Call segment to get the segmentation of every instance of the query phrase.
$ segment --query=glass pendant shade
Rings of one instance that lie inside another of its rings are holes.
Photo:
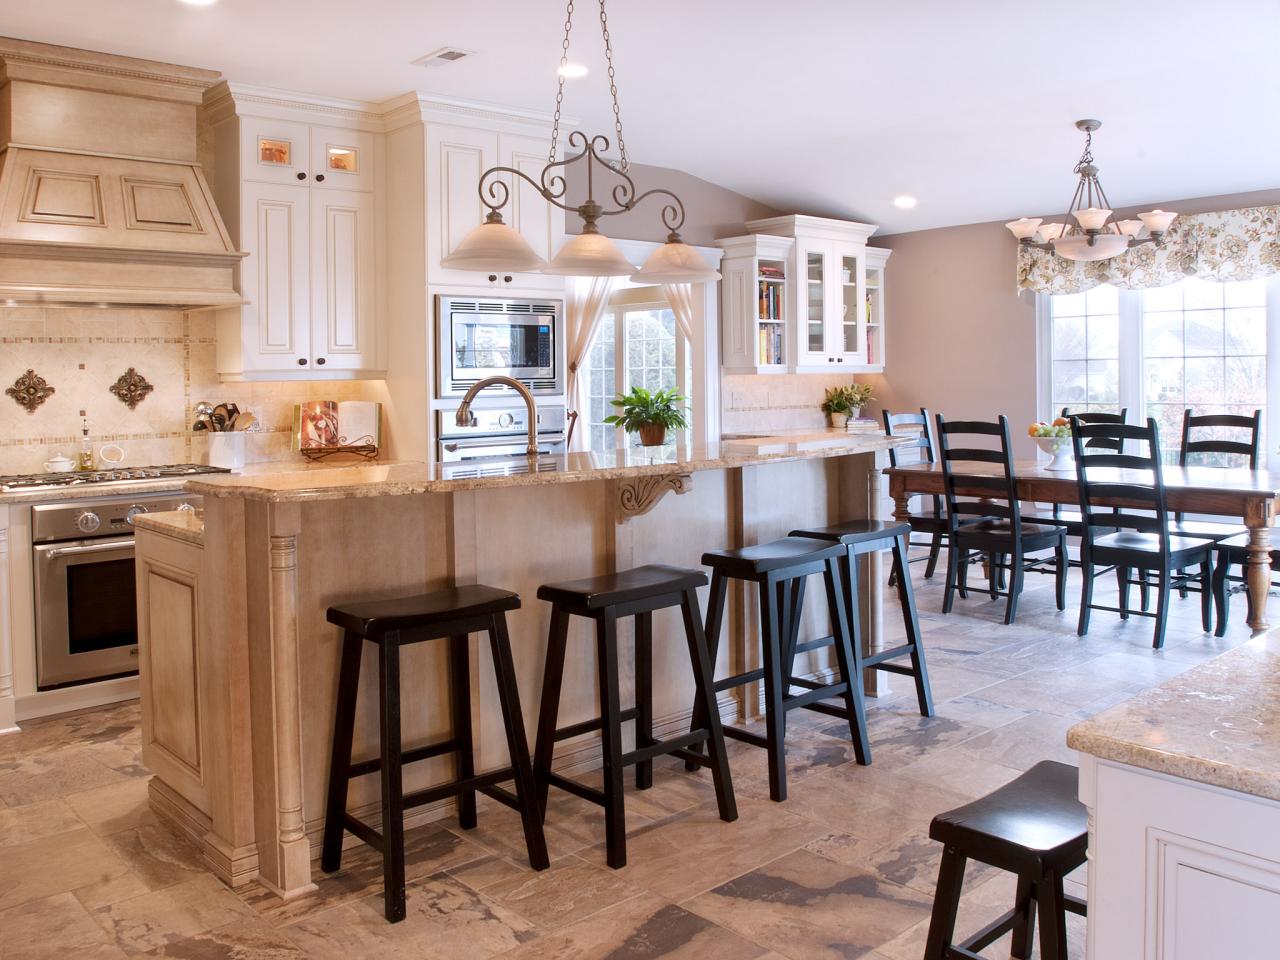
[[[1117,222],[1115,226],[1118,232],[1124,236],[1133,238],[1137,237],[1143,228],[1142,221],[1135,219],[1126,219]]]
[[[1063,223],[1040,223],[1038,232],[1042,238],[1043,242],[1050,242],[1060,237],[1067,230],[1067,225]]]
[[[695,249],[679,240],[669,240],[650,255],[640,270],[632,274],[631,279],[637,282],[648,283],[690,283],[719,280],[720,275]]]
[[[613,241],[600,232],[590,232],[573,236],[541,271],[545,274],[564,276],[629,276],[636,272],[636,267],[626,259]]]
[[[1061,237],[1053,240],[1054,252],[1065,259],[1075,261],[1095,261],[1109,259],[1124,251],[1128,247],[1129,237],[1122,235],[1104,233],[1095,236],[1091,245],[1088,236],[1076,235]]]
[[[1152,233],[1164,233],[1178,214],[1157,209],[1147,212],[1139,213],[1138,217]]]
[[[1033,238],[1042,222],[1041,218],[1021,218],[1007,223],[1005,225],[1019,241]]]
[[[451,254],[441,260],[442,266],[454,269],[482,272],[537,272],[545,267],[546,261],[535,252],[522,235],[498,219],[485,222],[468,233]]]
[[[1085,230],[1101,230],[1105,222],[1111,216],[1112,211],[1107,209],[1091,207],[1077,210],[1074,215],[1081,228]]]

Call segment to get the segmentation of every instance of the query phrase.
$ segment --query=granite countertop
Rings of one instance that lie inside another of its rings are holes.
[[[670,475],[780,461],[827,458],[875,451],[913,442],[909,439],[836,431],[800,436],[777,436],[723,441],[702,447],[676,443],[657,448],[629,448],[603,452],[582,452],[540,457],[533,473],[526,458],[434,464],[416,463],[378,463],[304,470],[262,468],[239,475],[203,476],[187,480],[187,491],[209,497],[233,497],[269,501],[304,501],[401,495]]]
[[[204,532],[204,519],[201,512],[175,510],[138,515],[134,518],[133,525],[137,529],[160,533],[199,546],[203,546]]]
[[[1272,633],[1246,643],[1136,697],[1072,727],[1067,734],[1067,746],[1093,756],[1273,800],[1280,801],[1280,635]]]

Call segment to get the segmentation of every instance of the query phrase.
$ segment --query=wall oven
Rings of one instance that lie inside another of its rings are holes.
[[[42,690],[136,673],[139,666],[135,591],[133,517],[139,513],[179,509],[195,509],[202,499],[177,493],[134,497],[93,498],[80,501],[36,505],[32,509],[32,525],[37,657],[37,688]]]
[[[472,384],[487,377],[503,375],[525,382],[534,395],[558,395],[564,392],[564,351],[563,302],[557,300],[485,299],[439,296],[437,300],[437,320],[439,332],[439,393],[440,398],[461,397]]]
[[[439,462],[451,463],[498,458],[524,458],[527,454],[527,408],[522,404],[518,406],[473,410],[472,422],[466,426],[456,425],[453,409],[439,411]],[[566,451],[566,412],[562,403],[538,405],[536,431],[539,455],[559,455]]]

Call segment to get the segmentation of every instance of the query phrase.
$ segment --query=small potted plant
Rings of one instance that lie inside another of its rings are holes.
[[[686,429],[689,425],[682,406],[687,400],[674,390],[662,390],[651,392],[636,385],[629,393],[616,397],[610,404],[620,412],[605,418],[604,422],[621,427],[628,433],[639,433],[641,446],[658,446],[666,442],[667,431],[673,429]]]
[[[836,416],[843,419],[834,425],[847,426],[848,421],[860,417],[862,408],[873,399],[870,385],[855,383],[827,389],[821,408],[830,423]]]

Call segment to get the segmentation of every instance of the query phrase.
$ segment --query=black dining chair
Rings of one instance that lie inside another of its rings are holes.
[[[1202,594],[1202,627],[1210,630],[1211,580],[1211,554],[1214,541],[1172,534],[1164,487],[1157,426],[1151,417],[1144,426],[1120,424],[1086,424],[1078,418],[1072,418],[1072,436],[1084,533],[1081,543],[1083,581],[1078,636],[1087,635],[1092,609],[1116,612],[1126,621],[1131,614],[1155,618],[1154,648],[1163,648],[1171,591],[1194,581]],[[1129,609],[1129,588],[1154,576],[1157,591],[1156,612]],[[1120,603],[1115,607],[1093,603],[1094,579],[1115,569]],[[1134,442],[1141,453],[1085,453],[1085,445],[1094,437]],[[1191,567],[1200,567],[1197,575],[1184,572]],[[1132,578],[1133,570],[1139,571],[1139,579]]]
[[[1066,526],[1069,536],[1080,537],[1083,532],[1083,520],[1078,510],[1064,510],[1062,504],[1054,503],[1050,512],[1038,511],[1026,514],[1026,518],[1039,522],[1057,523]],[[1074,416],[1084,423],[1105,423],[1122,424],[1127,421],[1128,408],[1123,406],[1118,414],[1099,411],[1089,411],[1071,414],[1068,407],[1063,407],[1060,414],[1062,418],[1069,419]],[[1104,438],[1094,438],[1084,446],[1087,451],[1107,450],[1113,452],[1123,452],[1123,442]],[[1079,561],[1072,561],[1070,565],[1078,567]]]
[[[910,559],[908,564],[926,560],[925,579],[932,579],[947,532],[947,523],[941,495],[923,496],[924,508],[920,511],[912,511],[907,519],[913,533],[918,533],[929,538],[924,540],[911,540],[908,547],[928,547],[927,556]],[[906,436],[913,438],[913,444],[897,447],[890,447],[888,453],[891,467],[899,467],[899,456],[905,451],[918,450],[918,463],[935,463],[929,411],[922,406],[919,413],[892,414],[887,409],[882,411],[886,434],[893,437]]]
[[[1008,420],[1002,414],[997,422],[946,420],[940,413],[936,418],[939,449],[944,477],[945,508],[948,521],[949,550],[943,612],[950,613],[956,591],[967,599],[967,570],[969,562],[986,560],[988,567],[988,595],[1007,597],[1004,624],[1013,624],[1026,572],[1047,572],[1050,564],[1056,579],[1057,609],[1064,610],[1068,563],[1065,528],[1059,525],[1023,522],[1017,493]],[[955,466],[967,463],[988,464],[988,474],[978,474]],[[1000,571],[1008,571],[1007,588],[999,589]],[[1000,448],[973,446],[977,443],[988,443],[995,437]],[[1034,556],[1051,550],[1051,557]]]

